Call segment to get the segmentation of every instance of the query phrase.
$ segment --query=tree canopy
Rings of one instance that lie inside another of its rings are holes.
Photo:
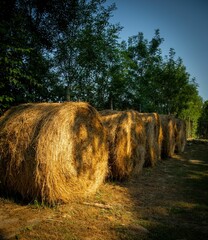
[[[0,5],[1,9],[0,16],[0,111],[2,112],[9,107],[20,103],[29,102],[58,101],[86,101],[99,109],[112,108],[120,110],[132,108],[144,112],[155,112],[175,115],[186,119],[190,119],[196,122],[201,113],[202,100],[198,93],[196,79],[191,79],[181,58],[177,58],[174,49],[170,48],[168,56],[164,56],[161,47],[164,40],[160,35],[159,29],[156,30],[151,40],[146,39],[142,32],[129,37],[128,41],[119,42],[119,33],[122,28],[119,24],[111,24],[110,19],[116,9],[115,3],[107,7],[106,0],[49,0],[45,1],[39,0],[13,0],[9,1],[1,0]]]

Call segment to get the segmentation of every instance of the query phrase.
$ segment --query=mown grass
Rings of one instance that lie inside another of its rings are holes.
[[[144,214],[144,219],[140,220],[140,224],[148,229],[150,233],[147,239],[161,240],[190,239],[188,240],[203,239],[207,239],[208,235],[208,181],[208,146],[201,143],[193,144],[195,145],[190,144],[187,148],[183,158],[177,156],[175,159],[171,159],[164,173],[164,177],[170,179],[167,194],[160,201],[159,205],[169,213],[165,217],[155,213],[153,214],[147,211]],[[167,198],[169,194],[170,198]]]

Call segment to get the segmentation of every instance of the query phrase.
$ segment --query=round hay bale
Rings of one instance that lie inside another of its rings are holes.
[[[160,118],[158,114],[156,113],[138,113],[141,117],[144,122],[145,126],[146,136],[146,149],[145,162],[144,166],[147,167],[152,167],[156,165],[157,161],[161,159],[161,153],[162,135],[162,131]]]
[[[162,148],[161,154],[162,158],[166,158],[171,157],[174,155],[176,144],[176,119],[174,116],[168,115],[160,115],[162,126],[163,135]]]
[[[130,176],[137,175],[141,172],[144,162],[145,150],[145,146],[146,140],[144,127],[143,123],[141,119],[135,111],[129,110],[131,111],[111,111],[111,114],[109,111],[105,114],[102,110],[101,119],[108,132],[109,150],[109,173],[108,178],[111,180],[118,180],[120,181],[128,179]]]
[[[182,153],[184,151],[186,143],[186,124],[184,120],[176,118],[176,143],[175,152],[178,153]]]
[[[67,202],[78,197],[85,196],[94,192],[104,180],[106,175],[108,158],[108,149],[107,145],[106,132],[99,118],[99,114],[93,107],[86,103],[66,102],[68,103],[54,103],[24,104],[13,108],[6,112],[0,119],[0,188],[4,191],[10,194],[19,194],[24,199],[28,201],[37,200],[52,205],[59,202]]]

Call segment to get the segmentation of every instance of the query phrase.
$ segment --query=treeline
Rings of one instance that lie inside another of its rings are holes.
[[[156,30],[151,40],[147,40],[141,32],[134,36],[129,37],[128,41],[119,42],[119,33],[122,28],[119,24],[111,24],[110,19],[116,8],[115,4],[108,6],[106,0],[49,0],[45,1],[39,0],[0,0],[0,111],[2,112],[10,106],[26,102],[71,101],[86,101],[100,110],[108,108],[122,110],[131,108],[144,112],[155,112],[167,114],[173,114],[184,119],[191,120],[196,124],[201,112],[202,100],[198,93],[197,84],[190,76],[185,67],[181,58],[177,58],[174,49],[170,49],[168,56],[163,56],[161,46],[164,40],[160,35],[160,30]]]

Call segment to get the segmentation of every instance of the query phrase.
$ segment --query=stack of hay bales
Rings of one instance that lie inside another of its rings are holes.
[[[13,108],[6,112],[0,119],[0,190],[11,194],[17,194],[27,201],[37,200],[51,205],[60,202],[67,202],[75,198],[93,193],[105,179],[108,165],[108,150],[106,138],[106,132],[99,118],[98,112],[87,103],[69,103],[54,103],[24,104]]]
[[[119,180],[121,181],[127,179],[132,175],[136,175],[141,172],[144,163],[145,151],[145,145],[146,141],[144,125],[142,119],[138,115],[136,111],[129,110],[129,111],[108,111],[101,111],[100,113],[102,122],[106,128],[108,133],[109,151],[109,172],[108,177],[112,180]]]
[[[161,123],[159,115],[156,113],[138,113],[141,117],[144,123],[145,123],[146,137],[146,148],[145,163],[145,167],[152,167],[156,165],[157,161],[161,159],[161,148],[163,136],[162,131]]]
[[[176,121],[176,143],[175,152],[178,153],[182,153],[184,150],[186,143],[186,124],[184,120],[177,118]]]
[[[174,116],[168,115],[160,115],[162,127],[163,134],[162,149],[161,154],[162,158],[165,158],[172,157],[174,154],[176,146],[176,119]]]

